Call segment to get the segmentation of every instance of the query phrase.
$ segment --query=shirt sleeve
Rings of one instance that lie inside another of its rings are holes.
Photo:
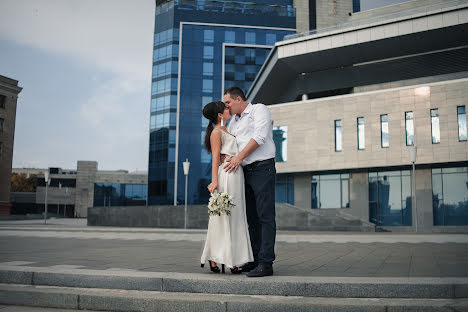
[[[256,141],[258,145],[263,145],[265,142],[268,135],[271,130],[271,116],[269,111],[267,107],[263,104],[256,104],[257,108],[256,106],[253,116],[254,122],[254,133],[252,138]]]

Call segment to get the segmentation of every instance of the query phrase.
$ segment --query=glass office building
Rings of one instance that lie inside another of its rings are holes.
[[[185,179],[182,164],[186,159],[191,163],[189,177],[188,204],[206,203],[209,196],[206,186],[211,182],[211,157],[203,148],[203,139],[207,122],[201,114],[203,106],[209,102],[222,99],[223,89],[236,85],[247,91],[267,57],[275,42],[282,40],[284,36],[295,32],[295,10],[292,5],[292,0],[260,1],[255,2],[231,1],[185,0],[163,1],[156,1],[151,101],[149,162],[148,179],[148,205],[174,204],[176,196],[178,205],[184,202]]]

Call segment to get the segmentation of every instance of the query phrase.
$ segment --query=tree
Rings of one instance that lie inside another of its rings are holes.
[[[24,174],[12,173],[11,186],[11,192],[36,192],[37,176],[38,175],[30,175],[29,178]]]

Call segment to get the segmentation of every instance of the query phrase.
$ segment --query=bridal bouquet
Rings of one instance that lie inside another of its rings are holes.
[[[218,215],[216,216],[221,216],[223,213],[229,216],[231,213],[230,209],[235,206],[233,199],[230,195],[224,192],[220,192],[214,191],[216,192],[211,193],[211,197],[208,204],[208,211],[211,216]]]

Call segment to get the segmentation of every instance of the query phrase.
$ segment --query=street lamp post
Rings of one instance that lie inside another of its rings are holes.
[[[184,219],[184,229],[188,228],[187,227],[187,199],[188,181],[189,170],[190,166],[190,163],[187,158],[186,160],[183,164],[184,175],[186,176],[185,187],[185,200]]]
[[[417,147],[417,145],[410,146],[409,151],[410,160],[412,164],[413,182],[413,196],[415,216],[415,231],[418,232],[418,217],[417,208],[416,189],[416,184],[415,169],[415,165],[417,154]]]
[[[68,191],[68,187],[65,187],[65,193],[64,208],[64,218],[66,215],[66,203],[67,199],[68,195],[67,197]]]
[[[60,182],[59,183],[58,188],[59,188],[58,203],[57,215],[59,218],[60,212],[60,195],[62,186]]]
[[[49,170],[47,169],[48,170],[44,173],[45,185],[46,183],[45,196],[45,209],[44,220],[44,224],[46,224],[48,209],[47,201],[48,199],[48,187],[50,184]]]

